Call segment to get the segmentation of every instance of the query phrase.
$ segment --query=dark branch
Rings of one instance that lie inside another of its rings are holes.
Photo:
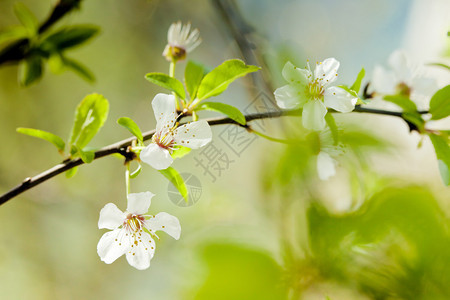
[[[0,65],[10,62],[13,63],[21,60],[27,57],[29,53],[30,47],[30,39],[22,39],[13,43],[0,51]],[[40,35],[43,33],[73,9],[78,8],[82,0],[60,0],[56,5],[52,11],[49,16],[40,26],[38,31]]]
[[[85,163],[79,158],[65,161],[33,177],[28,177],[19,185],[4,194],[0,198],[0,205],[22,193],[66,171]],[[128,148],[136,138],[132,137],[105,147],[95,152],[95,159],[97,159],[117,153],[122,155],[126,159],[131,159],[134,154],[128,150]],[[264,113],[257,113],[245,115],[247,122],[260,119],[276,118],[283,116],[301,116],[302,111],[300,108],[295,110],[280,110]],[[354,111],[355,112],[376,114],[383,115],[395,116],[400,118],[407,122],[403,117],[401,112],[395,112],[361,107],[357,106]],[[211,126],[218,125],[231,124],[243,126],[229,118],[220,118],[216,118],[206,119]],[[145,141],[151,139],[155,131],[153,130],[144,133],[143,136]],[[424,114],[429,112],[424,111],[420,111],[419,114]]]

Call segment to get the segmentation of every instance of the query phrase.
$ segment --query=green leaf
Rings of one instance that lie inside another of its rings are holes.
[[[443,181],[446,186],[450,185],[450,180],[449,182],[450,174],[449,172],[450,168],[450,147],[448,143],[447,139],[442,136],[434,134],[429,134],[430,138],[435,150],[438,161],[440,173]]]
[[[126,117],[122,117],[117,120],[117,122],[118,124],[124,127],[130,131],[138,140],[143,142],[143,138],[142,133],[140,129],[136,123],[130,118]]]
[[[450,66],[442,63],[429,63],[428,65],[432,66],[436,66],[441,67],[449,71],[450,71]]]
[[[137,177],[140,173],[142,169],[142,166],[139,164],[137,169],[130,174],[129,177],[133,179]]]
[[[347,86],[343,85],[338,85],[337,87],[341,88],[342,89],[343,89],[349,93],[353,96],[359,99],[358,93]]]
[[[188,190],[181,175],[174,169],[170,167],[164,170],[159,170],[159,172],[163,175],[177,188],[181,195],[184,199],[187,204],[189,200],[188,197]]]
[[[447,85],[447,86],[437,91],[433,96],[430,101],[430,109],[429,111],[432,115],[432,120],[436,120],[444,118],[449,116],[450,114],[450,85]]]
[[[96,94],[90,94],[85,97],[78,106],[75,115],[74,123],[70,139],[70,144],[76,146],[81,149],[83,149],[95,135],[103,125],[107,118],[109,109],[109,102],[102,95]]]
[[[203,78],[197,92],[197,98],[201,100],[215,96],[220,94],[225,91],[229,84],[238,78],[244,76],[249,73],[258,71],[261,68],[256,66],[250,65],[246,65],[243,61],[236,59],[226,61],[214,69]]]
[[[59,52],[55,52],[51,54],[48,60],[48,64],[50,68],[51,71],[55,74],[61,74],[64,70],[65,68],[62,57]]]
[[[365,75],[365,70],[366,69],[362,68],[357,77],[355,81],[351,87],[350,88],[350,89],[356,91],[354,92],[359,93],[362,81]]]
[[[34,15],[23,3],[16,3],[14,6],[14,12],[17,17],[22,24],[26,29],[28,33],[28,36],[31,37],[35,36],[38,31],[39,25],[37,18]]]
[[[60,29],[54,33],[50,35],[42,41],[41,48],[45,51],[60,51],[80,45],[86,42],[93,37],[100,31],[98,26],[90,25],[72,25],[74,26],[65,27]]]
[[[95,152],[93,151],[83,151],[82,149],[78,148],[77,149],[79,154],[84,163],[90,163],[94,160],[95,156]]]
[[[207,71],[205,67],[201,64],[192,61],[188,61],[188,62],[185,69],[185,82],[186,88],[189,94],[191,99],[194,99],[196,96],[198,88],[204,76],[206,75]]]
[[[54,134],[41,130],[29,128],[17,128],[16,131],[22,134],[28,135],[31,136],[45,140],[55,145],[60,152],[63,152],[65,147],[65,142],[58,136]]]
[[[85,66],[79,62],[75,60],[66,57],[62,57],[62,61],[65,67],[69,69],[80,76],[80,77],[86,81],[91,83],[95,82],[95,77],[91,71]]]
[[[399,95],[388,95],[383,97],[383,99],[387,101],[395,104],[401,108],[406,112],[415,112],[417,111],[417,107],[415,103],[407,97]]]
[[[246,125],[246,119],[244,115],[240,112],[240,110],[233,106],[227,104],[215,102],[205,102],[197,106],[195,110],[197,111],[201,110],[205,110],[214,111],[224,114],[233,120],[237,122],[242,125]]]
[[[334,141],[335,146],[336,145],[339,143],[339,139],[338,128],[336,124],[335,120],[331,113],[327,113],[325,116],[325,120],[329,127]]]
[[[78,169],[78,167],[74,167],[70,169],[65,172],[66,178],[72,178],[77,173]]]
[[[31,55],[21,62],[19,70],[19,81],[22,86],[28,86],[38,81],[41,77],[43,73],[43,62],[41,57],[37,55]]]
[[[188,154],[192,149],[187,147],[181,146],[178,149],[174,150],[171,156],[174,159],[181,158]]]
[[[416,126],[419,132],[423,132],[425,129],[425,122],[423,118],[422,119],[422,115],[417,112],[406,112],[402,114],[402,115],[404,119],[410,122]]]
[[[21,39],[28,37],[28,32],[26,28],[22,26],[15,26],[10,28],[9,28],[2,32],[0,32],[0,44],[16,40]]]
[[[149,81],[153,83],[169,90],[170,90],[176,94],[182,99],[186,99],[185,91],[182,83],[177,79],[169,76],[163,73],[149,73],[145,75],[145,78]]]

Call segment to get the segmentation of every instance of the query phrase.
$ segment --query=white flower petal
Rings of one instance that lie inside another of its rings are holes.
[[[319,100],[313,100],[306,103],[303,108],[302,119],[302,123],[305,128],[312,130],[320,131],[325,127],[326,123],[324,118],[327,112],[325,105]]]
[[[310,71],[305,69],[299,68],[298,68],[291,63],[292,62],[287,62],[284,67],[282,71],[282,75],[287,82],[294,84],[307,85],[309,82],[312,75]]]
[[[355,109],[355,105],[358,99],[343,89],[338,87],[330,87],[325,90],[324,97],[324,103],[326,107],[329,107],[337,111],[344,113],[350,112]]]
[[[123,222],[125,217],[123,212],[122,211],[118,209],[116,205],[112,203],[108,203],[101,209],[98,224],[99,229],[111,229],[111,230],[115,229],[120,226]]]
[[[322,80],[322,84],[325,86],[331,83],[336,80],[337,75],[337,71],[340,65],[339,61],[333,58],[327,58],[322,62],[316,65],[315,71],[314,74],[315,78],[318,79]]]
[[[303,106],[307,99],[299,88],[295,87],[292,85],[286,85],[275,90],[274,95],[278,106],[283,109],[293,109],[298,108]]]
[[[108,264],[110,264],[118,258],[124,254],[129,246],[129,242],[125,237],[125,229],[115,229],[115,230],[105,233],[101,238],[97,246],[97,250],[99,257],[100,255],[101,260]]]
[[[150,261],[153,257],[155,250],[155,243],[149,234],[143,231],[140,239],[136,239],[132,247],[129,248],[126,254],[126,258],[129,264],[139,270],[147,269],[150,265]]]
[[[204,146],[210,142],[212,138],[212,132],[208,122],[204,120],[192,122],[181,126],[174,130],[174,144],[187,147],[194,149],[196,149]]]
[[[396,76],[398,81],[408,84],[411,78],[412,74],[411,69],[409,65],[408,59],[406,55],[403,51],[399,50],[395,50],[390,56],[388,60],[388,63],[394,72]]]
[[[156,121],[157,122],[156,129],[157,132],[161,132],[163,128],[172,128],[175,122],[177,116],[176,113],[175,96],[166,94],[160,93],[153,98],[152,105]]]
[[[164,212],[162,212],[157,214],[154,218],[150,218],[149,220],[146,220],[146,225],[148,229],[154,232],[159,231],[163,231],[165,232],[177,240],[179,239],[181,231],[180,221],[176,217]]]
[[[327,180],[331,177],[335,175],[336,171],[335,170],[335,161],[331,156],[324,152],[320,152],[317,157],[317,169],[319,177],[322,180]]]
[[[147,213],[149,208],[151,204],[151,198],[155,195],[152,193],[147,191],[147,192],[136,193],[132,193],[127,196],[128,202],[127,208],[127,212],[134,214],[138,214],[141,215]]]
[[[173,160],[168,150],[161,147],[156,144],[152,143],[142,150],[140,154],[140,159],[154,168],[158,170],[166,169],[172,164]]]
[[[394,94],[397,83],[393,72],[385,70],[382,66],[375,66],[372,77],[369,87],[369,93],[375,92],[379,94],[385,95]]]
[[[412,89],[413,93],[416,93],[423,96],[430,97],[437,91],[438,87],[435,79],[433,78],[421,77],[417,77],[412,80]]]

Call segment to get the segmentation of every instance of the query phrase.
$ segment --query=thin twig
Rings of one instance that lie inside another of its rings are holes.
[[[10,62],[10,63],[14,63],[23,59],[27,57],[29,51],[30,41],[29,39],[21,39],[9,45],[0,51],[0,65]],[[52,11],[48,17],[40,26],[38,31],[39,35],[43,33],[68,13],[79,6],[82,0],[60,0],[55,6]]]
[[[0,196],[0,205],[28,190],[66,171],[85,163],[79,158],[65,161],[33,177],[26,178],[22,183]],[[95,152],[94,160],[117,153],[128,159],[134,155],[128,148],[136,138],[132,137],[107,146]],[[265,113],[256,113],[245,115],[247,122],[260,119],[276,118],[283,116],[301,116],[302,111],[300,108],[295,110],[278,110]],[[353,112],[367,113],[399,117],[400,118],[407,122],[403,117],[402,113],[361,107],[357,106]],[[211,126],[228,124],[241,125],[230,118],[219,117],[217,118],[205,119]],[[144,140],[150,140],[152,137],[156,130],[154,130],[143,133]],[[423,111],[419,111],[420,114],[424,114],[429,112]]]

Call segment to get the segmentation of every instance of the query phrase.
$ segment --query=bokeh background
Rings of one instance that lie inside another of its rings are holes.
[[[99,210],[110,201],[125,209],[126,205],[123,163],[113,156],[80,167],[75,177],[68,179],[61,175],[15,198],[0,207],[0,299],[121,299],[130,297],[148,299],[448,299],[450,295],[450,241],[449,234],[450,192],[441,182],[433,149],[429,139],[410,132],[402,120],[389,117],[352,114],[335,118],[350,132],[347,141],[351,150],[342,157],[336,176],[325,182],[319,180],[314,170],[310,151],[303,145],[289,147],[241,133],[250,145],[237,154],[227,138],[231,129],[225,126],[214,127],[213,145],[230,159],[229,165],[219,173],[212,169],[215,179],[196,162],[202,157],[199,149],[173,165],[180,172],[195,175],[201,183],[202,195],[194,205],[186,207],[175,206],[169,198],[169,183],[157,172],[148,166],[132,183],[132,192],[149,190],[156,194],[150,212],[164,211],[177,216],[182,224],[182,237],[178,242],[163,233],[149,270],[138,271],[129,266],[123,256],[110,266],[101,262],[96,252],[96,245],[103,232],[97,228]],[[84,96],[93,92],[103,94],[110,102],[109,120],[89,146],[100,147],[128,137],[129,133],[114,122],[121,116],[132,117],[145,131],[155,127],[151,103],[154,94],[165,91],[145,81],[144,75],[149,72],[168,72],[168,64],[161,55],[166,42],[167,28],[176,21],[190,22],[201,31],[203,44],[189,57],[212,68],[228,58],[243,58],[240,49],[214,1],[99,1],[85,0],[80,10],[63,19],[57,26],[85,23],[101,26],[102,33],[87,45],[72,51],[71,56],[86,64],[98,78],[92,86],[69,71],[57,76],[47,70],[41,82],[24,89],[17,82],[17,65],[1,66],[0,74],[0,194],[28,178],[60,162],[61,158],[51,144],[16,133],[16,127],[31,127],[50,131],[64,137],[69,137],[75,108]],[[287,59],[302,67],[308,59],[314,61],[333,56],[341,62],[339,82],[351,84],[362,66],[366,68],[368,81],[375,64],[385,64],[390,52],[404,48],[417,63],[449,62],[449,40],[450,3],[444,0],[280,1],[237,1],[235,8],[253,29],[246,37],[253,42],[271,89],[284,85],[279,72]],[[234,82],[217,100],[232,104],[243,110],[270,109],[272,95],[249,77]],[[296,117],[257,123],[266,134],[282,137],[287,134],[302,135]],[[2,0],[0,4],[0,29],[17,24],[12,7],[16,1]],[[46,17],[55,1],[22,0],[42,20]],[[427,74],[435,78],[441,88],[449,82],[448,71],[430,67]],[[182,78],[185,62],[178,64],[177,75]],[[445,121],[437,126],[449,126]]]

